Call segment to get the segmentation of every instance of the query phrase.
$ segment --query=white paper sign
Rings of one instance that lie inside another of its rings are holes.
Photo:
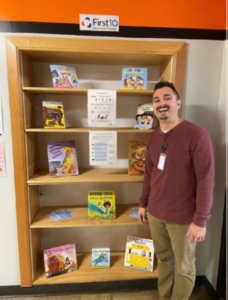
[[[4,135],[3,134],[3,117],[2,114],[3,116],[2,111],[2,102],[0,97],[0,136]]]
[[[88,90],[88,126],[91,127],[115,127],[116,123],[116,90]]]
[[[80,30],[87,31],[108,31],[119,32],[119,16],[101,15],[96,15],[80,14]]]
[[[5,161],[4,148],[4,142],[2,141],[0,141],[0,178],[3,177],[7,176],[6,175]]]
[[[90,165],[106,165],[110,164],[111,165],[116,164],[117,158],[117,132],[115,131],[90,131],[89,134],[90,156]]]

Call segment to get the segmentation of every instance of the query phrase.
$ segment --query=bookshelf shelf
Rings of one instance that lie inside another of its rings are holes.
[[[91,269],[91,254],[77,254],[78,266],[79,267],[76,271],[59,276],[54,277],[46,279],[42,262],[39,267],[35,273],[34,285],[53,284],[74,283],[89,282],[112,281],[128,280],[145,279],[150,279],[158,277],[157,265],[155,260],[154,271],[152,272],[148,272],[127,267],[124,267],[124,260],[125,252],[111,252],[111,265],[110,269]]]
[[[51,178],[48,171],[39,171],[36,173],[27,181],[28,185],[54,185],[67,184],[88,183],[99,183],[122,182],[132,182],[134,183],[139,182],[143,182],[143,176],[138,175],[132,176],[128,175],[128,170],[120,168],[121,169],[99,168],[101,169],[94,168],[90,169],[79,169],[79,175],[73,176],[68,176],[55,178]]]
[[[23,91],[25,92],[29,92],[35,94],[51,94],[70,95],[87,95],[88,89],[80,89],[82,88],[74,89],[68,89],[64,88],[60,89],[54,88],[32,87],[23,87]],[[153,94],[153,90],[127,90],[117,89],[117,96],[151,96],[151,98]]]
[[[133,225],[140,225],[140,222],[136,219],[132,217],[129,217],[129,213],[133,208],[138,206],[138,204],[120,204],[116,206],[116,219],[94,220],[88,220],[88,206],[74,207],[70,206],[46,207],[41,207],[30,226],[31,229],[44,228],[55,228],[78,227],[110,226]],[[66,209],[70,209],[72,213],[73,217],[72,219],[66,219],[55,222],[46,215],[50,213],[57,210],[64,210]]]
[[[63,128],[65,129],[59,128],[60,129],[56,128],[55,129],[49,128],[28,128],[24,130],[27,132],[33,132],[48,133],[52,132],[53,133],[58,133],[62,132],[67,133],[87,133],[90,131],[106,131],[104,130],[112,131],[116,131],[119,133],[150,133],[154,130],[153,129],[149,130],[139,130],[131,128],[89,128],[82,127],[80,128]]]

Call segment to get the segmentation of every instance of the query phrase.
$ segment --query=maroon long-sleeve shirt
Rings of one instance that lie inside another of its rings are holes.
[[[205,227],[207,221],[210,217],[210,212],[213,199],[214,173],[214,160],[213,151],[209,135],[206,130],[183,119],[183,121],[165,134],[158,128],[150,134],[147,143],[147,148],[145,174],[143,188],[140,200],[140,207],[148,208],[148,212],[155,217],[167,222],[187,224],[193,223],[201,227]],[[167,147],[163,153],[167,155],[163,171],[157,168],[160,155],[162,152],[162,143],[166,143]]]

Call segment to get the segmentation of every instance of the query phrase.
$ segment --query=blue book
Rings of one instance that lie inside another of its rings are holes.
[[[122,73],[122,89],[134,89],[139,90],[146,89],[147,87],[147,68],[123,68]]]
[[[108,248],[93,248],[92,251],[92,268],[110,268],[110,249]]]

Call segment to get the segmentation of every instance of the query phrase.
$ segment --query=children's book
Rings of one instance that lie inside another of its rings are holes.
[[[143,270],[151,272],[153,271],[154,257],[154,250],[153,241],[150,239],[145,239],[129,236],[127,238],[125,257],[124,267],[125,266]]]
[[[147,85],[147,68],[123,68],[122,71],[122,89],[135,89],[137,90],[146,89]]]
[[[43,251],[44,257],[44,262],[45,272],[46,278],[48,278],[60,275],[74,271],[78,269],[76,254],[75,244],[68,244],[63,246],[47,249]]]
[[[110,249],[108,248],[96,248],[92,249],[92,268],[110,268]]]
[[[134,218],[139,219],[138,214],[139,208],[133,208],[129,214],[129,216]],[[148,215],[148,212],[146,212],[146,219]]]
[[[146,140],[130,140],[129,143],[129,167],[128,174],[131,175],[144,175],[145,169],[146,148]]]
[[[136,116],[136,119],[134,127],[136,129],[147,130],[155,127],[156,123],[156,121],[154,117],[153,104],[151,103],[144,103],[146,104],[142,104],[138,105]]]
[[[115,191],[90,191],[88,194],[88,219],[115,219],[116,217],[115,195]]]
[[[44,124],[44,128],[65,128],[65,118],[64,114],[63,103],[61,102],[51,102],[43,101],[42,104],[43,116]]]
[[[60,142],[48,142],[48,147],[47,145],[48,151],[49,169],[49,173],[51,177],[67,176],[72,175],[77,175],[79,174],[77,158],[76,150],[75,141],[62,141]]]
[[[70,67],[61,65],[50,65],[51,74],[52,76],[53,86],[56,88],[78,88],[79,86],[75,68]]]

